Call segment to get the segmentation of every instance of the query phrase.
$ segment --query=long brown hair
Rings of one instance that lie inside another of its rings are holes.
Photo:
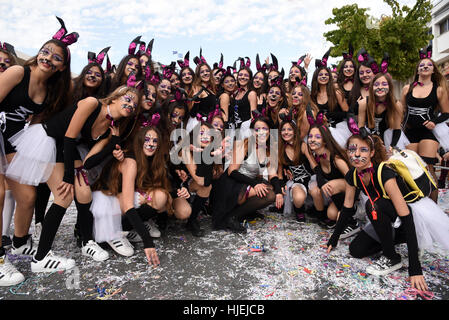
[[[207,66],[210,72],[210,77],[209,81],[207,85],[207,88],[215,94],[216,92],[216,87],[212,72],[212,70],[208,64],[206,63],[201,63],[199,64],[198,64],[195,70],[195,74],[193,82],[193,86],[200,88],[202,85],[202,81],[200,75],[200,70],[202,66]]]
[[[167,147],[168,143],[164,141],[164,137],[156,127],[146,127],[140,129],[133,139],[130,149],[123,151],[134,155],[137,166],[137,173],[135,181],[135,186],[136,190],[141,190],[147,192],[156,189],[161,189],[169,192],[170,186],[165,165],[167,160],[168,154]],[[119,169],[121,163],[113,158],[108,175],[108,170],[103,170],[98,182],[94,188],[98,190],[100,185],[108,190],[112,195],[116,195],[120,192],[122,185],[122,176]],[[150,130],[156,131],[158,138],[158,145],[154,155],[150,164],[147,157],[143,151],[143,147],[145,140],[145,135]]]
[[[326,149],[329,150],[330,154],[330,158],[329,159],[333,158],[334,160],[336,156],[337,156],[343,160],[350,166],[349,158],[348,157],[345,151],[335,140],[326,126],[322,125],[314,124],[315,125],[311,125],[308,133],[310,134],[310,131],[315,128],[319,130],[324,143]],[[308,150],[310,154],[313,154],[312,150],[311,150],[309,144],[308,146]]]
[[[382,73],[378,73],[373,79],[370,85],[369,91],[369,95],[367,107],[367,123],[369,128],[371,129],[375,127],[375,114],[376,98],[374,93],[373,86],[376,80],[382,77],[386,78],[388,83],[389,89],[385,102],[387,112],[387,116],[386,116],[389,128],[392,128],[394,124],[394,119],[399,116],[402,117],[402,116],[396,106],[397,102],[394,93],[393,83],[391,77],[387,74]]]
[[[293,88],[291,89],[290,93],[287,97],[288,105],[289,105],[289,109],[290,111],[293,107],[294,108],[292,100],[292,93],[296,88],[300,88],[303,95],[303,99],[298,109],[293,112],[293,113],[297,115],[295,120],[298,125],[300,125],[305,115],[306,108],[309,103],[315,116],[318,114],[319,110],[315,103],[312,101],[309,89],[305,86],[302,84],[298,84]]]
[[[430,60],[432,63],[434,68],[434,72],[431,76],[431,81],[438,86],[440,86],[444,89],[447,89],[446,80],[444,76],[441,73],[435,61],[430,58],[426,58],[424,59],[420,59],[416,66],[415,70],[415,74],[412,83],[417,82],[419,78],[419,76],[418,72],[419,66],[422,60]],[[409,93],[413,90],[414,86],[409,84],[409,88],[408,93]]]
[[[287,144],[283,141],[278,144],[279,145],[278,152],[279,162],[281,166],[287,165],[290,162],[291,162],[295,165],[299,165],[299,160],[301,156],[301,141],[299,135],[299,129],[293,121],[283,121],[279,127],[279,135],[282,140],[282,130],[284,126],[289,125],[291,126],[294,132],[293,143],[292,147],[294,150],[294,157],[291,161],[288,161],[287,156],[285,151],[287,146]]]
[[[71,79],[70,58],[67,46],[62,42],[55,39],[51,39],[42,46],[39,51],[46,45],[51,43],[61,48],[63,53],[63,57],[65,69],[62,71],[58,71],[47,80],[47,95],[44,102],[45,108],[41,114],[39,114],[39,121],[43,121],[48,119],[53,115],[61,111],[71,103]],[[37,66],[38,64],[37,60],[38,54],[25,62],[23,66]]]
[[[318,104],[317,99],[319,91],[318,76],[321,70],[325,70],[328,72],[329,76],[329,80],[327,84],[326,85],[326,91],[328,99],[328,103],[329,111],[334,111],[337,107],[338,101],[336,95],[336,89],[334,84],[332,80],[332,74],[330,69],[324,66],[320,67],[320,68],[316,69],[313,75],[312,82],[312,88],[311,95],[312,101],[316,104]]]

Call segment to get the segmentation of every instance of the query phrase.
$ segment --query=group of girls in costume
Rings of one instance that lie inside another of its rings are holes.
[[[436,189],[432,184],[415,202],[406,202],[401,198],[408,186],[389,166],[380,166],[396,148],[413,150],[422,158],[434,180],[439,147],[449,152],[447,119],[449,104],[446,84],[431,58],[431,50],[422,51],[413,83],[404,87],[401,99],[395,100],[392,80],[387,70],[389,56],[385,56],[380,65],[362,48],[355,57],[351,45],[338,68],[328,66],[329,51],[320,59],[316,59],[310,89],[307,83],[311,55],[306,54],[293,62],[287,76],[272,53],[262,64],[257,54],[254,73],[250,57],[237,58],[232,66],[224,67],[223,56],[211,66],[201,52],[191,63],[189,51],[182,60],[165,65],[158,71],[152,60],[153,40],[146,44],[141,37],[135,38],[117,67],[111,65],[107,47],[97,54],[89,51],[87,64],[77,78],[70,77],[70,46],[78,40],[77,32],[68,33],[62,19],[58,18],[62,28],[23,66],[16,64],[14,48],[9,44],[0,45],[0,123],[2,131],[0,162],[0,210],[3,237],[0,248],[0,286],[19,284],[25,278],[7,258],[6,249],[12,254],[31,256],[31,272],[50,272],[72,269],[76,261],[54,254],[51,249],[67,208],[75,201],[77,216],[74,235],[82,255],[97,261],[109,259],[108,246],[121,256],[132,256],[137,243],[141,243],[148,263],[156,266],[161,262],[153,240],[161,236],[171,218],[182,220],[194,237],[204,237],[205,231],[199,220],[200,213],[211,215],[212,229],[246,233],[245,221],[263,217],[260,210],[264,208],[295,217],[298,222],[317,222],[324,228],[334,230],[328,244],[328,252],[336,247],[339,239],[357,235],[348,248],[352,256],[359,258],[381,252],[383,256],[366,270],[370,273],[382,275],[402,267],[401,259],[394,249],[395,242],[407,242],[409,256],[409,269],[413,287],[425,289],[426,285],[419,262],[419,250],[431,249],[435,242],[449,249],[449,219],[434,202]],[[356,220],[357,208],[366,209],[367,223]],[[427,215],[422,214],[424,205],[435,208]],[[382,196],[378,175],[388,197]],[[9,235],[12,217],[14,221],[12,240]],[[34,235],[29,234],[34,215]],[[54,199],[48,207],[50,194]]]

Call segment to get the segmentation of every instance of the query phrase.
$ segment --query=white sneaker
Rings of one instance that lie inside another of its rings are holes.
[[[87,256],[92,258],[93,260],[98,261],[103,261],[108,260],[109,256],[108,252],[101,248],[95,241],[91,240],[90,239],[86,245],[82,247],[81,251],[83,256]]]
[[[152,238],[158,238],[162,235],[160,231],[153,220],[151,219],[148,221],[144,222],[144,225],[146,229],[149,233]],[[131,242],[135,243],[139,242],[143,242],[139,234],[133,229],[134,230],[129,231],[127,235],[127,239]]]
[[[32,238],[33,237],[29,237],[26,243],[27,244],[25,244],[18,248],[15,248],[13,242],[11,249],[11,254],[16,255],[34,256],[36,254],[37,250],[38,247],[34,245]]]
[[[345,239],[354,235],[361,231],[360,227],[359,227],[356,225],[348,225],[341,235],[340,238],[341,239]]]
[[[149,232],[151,237],[156,238],[157,238],[161,237],[161,233],[156,224],[154,220],[150,219],[150,220],[145,222],[144,224],[146,228]]]
[[[52,253],[52,251],[49,251],[46,256],[42,260],[38,261],[33,258],[31,265],[31,272],[46,272],[63,271],[71,269],[75,267],[75,260],[57,256]]]
[[[16,285],[20,283],[25,280],[25,278],[23,274],[18,271],[17,270],[14,266],[8,259],[6,255],[0,257],[0,286],[11,286]]]
[[[394,261],[384,256],[381,256],[378,260],[374,261],[372,265],[371,265],[366,268],[366,272],[373,275],[383,276],[401,268],[402,264],[401,259]]]
[[[142,240],[139,234],[133,229],[134,230],[129,231],[126,237],[129,241],[133,243],[142,242]]]
[[[122,237],[122,238],[106,242],[111,246],[111,248],[119,254],[128,257],[132,256],[134,253],[133,247],[126,237]]]
[[[32,237],[33,241],[37,243],[39,242],[42,230],[42,223],[36,223],[35,226],[34,231]]]

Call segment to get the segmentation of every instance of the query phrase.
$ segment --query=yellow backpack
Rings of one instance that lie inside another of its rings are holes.
[[[407,203],[416,201],[417,199],[429,196],[433,186],[436,190],[437,187],[434,181],[426,167],[425,163],[417,153],[411,150],[399,150],[393,149],[393,155],[388,160],[381,163],[377,172],[377,178],[383,194],[383,198],[390,199],[385,190],[381,177],[382,168],[385,165],[394,170],[398,175],[402,177],[410,189],[409,193],[403,195],[404,199]],[[357,186],[357,173],[354,169],[354,178],[355,186]]]

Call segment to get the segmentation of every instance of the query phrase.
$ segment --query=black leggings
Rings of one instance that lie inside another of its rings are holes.
[[[365,205],[367,215],[377,235],[380,240],[380,245],[384,254],[387,258],[395,260],[401,257],[395,250],[394,246],[393,229],[392,224],[398,216],[391,200],[380,198],[374,204],[374,208],[377,213],[377,218],[375,221],[372,214],[373,208],[370,201],[367,201]]]

